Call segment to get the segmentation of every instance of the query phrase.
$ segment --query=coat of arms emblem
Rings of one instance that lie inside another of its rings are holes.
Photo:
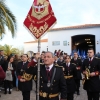
[[[32,16],[39,20],[45,16],[49,14],[48,8],[49,6],[49,2],[46,0],[37,0],[37,4],[35,6],[34,2],[32,6],[32,11],[31,16]]]

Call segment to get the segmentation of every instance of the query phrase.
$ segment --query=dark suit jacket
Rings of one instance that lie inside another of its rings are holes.
[[[18,81],[18,86],[19,90],[24,91],[28,91],[32,90],[32,80],[24,82],[22,82]],[[22,69],[26,71],[28,66],[28,63],[30,62],[26,62],[23,66],[23,62],[19,62],[16,69],[16,73],[18,77],[22,75],[23,72],[21,71]]]
[[[65,81],[62,69],[56,66],[52,66],[54,67],[51,69],[51,73],[53,73],[55,67],[56,67],[56,72],[53,83],[52,84],[51,88],[49,88],[47,87],[48,79],[47,77],[45,65],[40,65],[40,91],[52,94],[55,94],[60,92],[61,94],[61,98],[63,99],[67,99],[67,90],[66,81]],[[37,70],[37,65],[35,68],[34,66],[34,70],[33,74],[37,75],[36,74]],[[59,100],[59,98],[57,97],[55,98],[54,98],[48,99],[50,100]],[[40,97],[40,100],[48,100],[47,98],[44,98]]]
[[[75,82],[75,78],[77,73],[76,72],[76,66],[75,65],[70,63],[70,66],[68,67],[66,67],[66,63],[64,63],[63,66],[65,70],[64,71],[64,76],[69,76],[68,73],[69,70],[69,74],[72,75],[73,75],[73,77],[69,79],[66,79],[67,87],[67,93],[74,93],[76,88]]]
[[[75,63],[76,64],[77,76],[74,78],[80,80],[82,79],[81,73],[82,71],[81,66],[82,68],[82,63],[81,59],[77,58],[77,60],[74,60],[74,57],[71,61],[71,63]]]
[[[0,58],[0,65],[2,66],[4,62],[4,57],[2,56],[0,56],[1,57],[3,58]]]
[[[90,79],[85,81],[84,85],[84,89],[88,91],[95,92],[99,92],[100,90],[100,86],[99,73],[98,75],[91,77],[90,78]],[[100,60],[96,58],[93,58],[92,62],[90,64],[91,68],[90,66],[90,73],[93,72],[99,72],[100,74]],[[88,69],[89,67],[89,59],[85,59],[83,63],[82,70],[85,71],[87,67]]]
[[[57,63],[59,66],[63,66],[64,60],[63,61],[59,60],[58,59]]]

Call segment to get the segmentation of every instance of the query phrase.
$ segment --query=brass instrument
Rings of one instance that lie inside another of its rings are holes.
[[[89,68],[86,68],[85,72],[86,70],[86,74],[85,74],[83,79],[82,80],[82,84],[86,83],[85,82],[85,80],[89,80],[90,75],[90,71]]]
[[[86,80],[89,80],[90,75],[90,71],[87,67],[86,69],[86,73],[85,77],[86,75]]]
[[[25,72],[22,73],[24,74],[20,77],[22,78],[26,80],[26,81],[30,81],[32,78],[34,76]]]

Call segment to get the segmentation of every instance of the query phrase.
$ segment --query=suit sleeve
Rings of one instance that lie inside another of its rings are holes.
[[[66,99],[67,99],[67,88],[66,81],[63,74],[63,72],[60,68],[61,73],[60,76],[61,74],[60,81],[60,86],[61,96],[61,100]]]
[[[74,78],[78,76],[77,75],[76,65],[73,66],[74,70],[74,74],[73,72],[74,76],[73,74]]]
[[[8,66],[8,62],[6,60],[3,65],[4,66],[1,66],[6,73]]]
[[[33,67],[33,72],[32,70],[33,76],[37,75],[37,65],[36,64],[38,63],[33,60],[28,64],[28,67]]]
[[[84,59],[82,66],[82,74],[85,70],[85,61]]]
[[[20,74],[20,66],[19,68],[20,64],[20,61],[17,65],[16,70],[16,74],[18,78],[19,81],[21,77]]]
[[[97,71],[95,71],[95,76],[99,76],[100,74],[100,59],[97,59],[97,63],[98,63],[97,67]]]
[[[82,62],[80,58],[79,63],[79,64],[81,72],[82,72]]]

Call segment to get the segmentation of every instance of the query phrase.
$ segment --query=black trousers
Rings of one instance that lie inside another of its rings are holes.
[[[88,99],[89,100],[99,100],[99,92],[91,92],[87,91]]]
[[[74,96],[73,97],[74,93],[67,93],[67,100],[73,100]]]
[[[75,80],[76,86],[76,92],[79,92],[80,82],[80,80],[78,79]]]
[[[30,100],[30,91],[22,91],[23,100]]]
[[[7,92],[7,88],[9,88],[9,92],[11,88],[11,81],[5,80],[4,83],[5,92]]]

